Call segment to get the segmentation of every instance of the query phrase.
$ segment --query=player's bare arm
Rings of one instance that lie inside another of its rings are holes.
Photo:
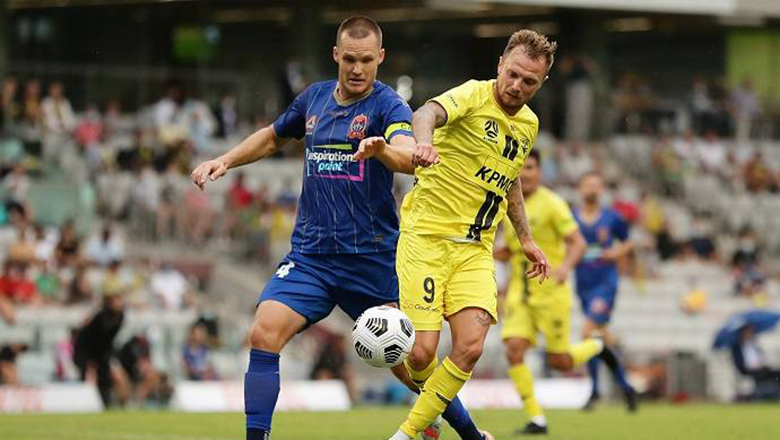
[[[559,267],[555,268],[552,274],[552,278],[557,284],[562,284],[568,279],[569,275],[585,253],[588,244],[578,229],[564,238],[566,249],[566,255],[564,260]]]
[[[208,180],[215,180],[225,175],[229,169],[255,162],[271,155],[277,151],[287,142],[283,138],[278,138],[272,125],[257,131],[226,153],[214,159],[206,161],[197,166],[191,175],[193,183],[202,189]]]
[[[512,186],[507,194],[508,207],[507,212],[509,218],[517,234],[520,243],[525,255],[531,264],[531,267],[526,274],[530,278],[539,277],[540,283],[549,277],[550,271],[550,266],[545,255],[536,244],[533,239],[525,210],[524,199],[522,193],[521,183],[519,179]]]
[[[414,174],[415,165],[413,163],[413,157],[415,150],[415,141],[413,137],[399,134],[393,137],[389,143],[381,136],[370,137],[362,140],[357,151],[353,156],[354,161],[375,157],[392,171],[408,174]]]
[[[629,239],[612,246],[612,247],[604,252],[602,257],[606,260],[611,261],[616,261],[628,255],[632,251],[634,246],[633,241]]]
[[[413,158],[413,162],[415,166],[427,167],[439,162],[438,154],[433,145],[433,134],[435,129],[444,126],[447,121],[447,114],[444,108],[438,103],[432,101],[427,103],[414,112],[412,121],[413,133],[416,140],[416,146]]]

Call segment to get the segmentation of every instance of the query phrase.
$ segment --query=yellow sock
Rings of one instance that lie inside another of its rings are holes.
[[[513,382],[518,393],[521,397],[523,401],[525,411],[529,418],[543,416],[543,411],[535,396],[534,391],[533,375],[529,367],[526,364],[522,363],[510,367],[508,371],[508,375]]]
[[[430,376],[431,376],[438,365],[438,358],[435,356],[431,363],[427,367],[421,371],[416,371],[410,366],[408,362],[408,357],[404,362],[405,367],[409,373],[412,380],[418,387],[421,391],[425,383]]]
[[[601,340],[590,338],[592,339],[587,339],[571,347],[569,353],[572,358],[574,367],[576,367],[583,364],[600,353],[603,347],[603,343]]]
[[[439,415],[444,412],[447,406],[455,397],[466,381],[471,377],[470,373],[463,372],[447,356],[442,363],[429,377],[421,394],[404,423],[400,427],[401,431],[412,438],[422,431]]]

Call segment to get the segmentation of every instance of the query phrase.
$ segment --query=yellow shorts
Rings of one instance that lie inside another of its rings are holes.
[[[545,351],[551,353],[567,353],[570,348],[570,331],[571,325],[570,321],[571,305],[567,303],[561,304],[548,304],[535,306],[519,301],[512,301],[504,304],[504,315],[502,319],[501,339],[518,338],[526,339],[536,346],[538,332],[543,335],[545,342]]]
[[[416,330],[437,331],[442,328],[442,320],[467,307],[474,307],[486,310],[493,317],[493,324],[497,323],[497,291],[494,260],[490,251],[481,243],[459,243],[440,237],[402,232],[399,239],[396,262],[396,268],[399,280],[400,306],[414,324]]]

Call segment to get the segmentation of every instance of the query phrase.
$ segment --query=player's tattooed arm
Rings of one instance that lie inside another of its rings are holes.
[[[191,177],[194,183],[202,189],[208,180],[215,180],[223,176],[229,169],[255,162],[271,155],[285,145],[288,140],[277,137],[273,126],[268,126],[252,134],[239,144],[224,154],[215,159],[206,161],[202,163],[192,172]]]
[[[439,157],[433,145],[433,134],[435,129],[446,124],[447,120],[447,114],[444,108],[439,104],[434,101],[430,101],[414,112],[413,116],[412,125],[413,134],[416,141],[416,148],[412,160],[414,165],[426,167],[434,164],[439,163]]]
[[[531,264],[531,268],[525,273],[530,279],[539,276],[540,284],[548,277],[551,269],[546,257],[539,247],[534,242],[531,232],[525,209],[520,180],[518,179],[512,186],[507,194],[508,206],[508,216],[516,232],[524,254]]]

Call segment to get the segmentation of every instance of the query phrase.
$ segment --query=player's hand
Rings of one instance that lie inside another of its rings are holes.
[[[568,280],[570,272],[571,272],[570,268],[561,265],[552,271],[551,278],[558,285],[562,285]]]
[[[415,151],[412,157],[412,162],[414,166],[428,167],[432,165],[437,164],[440,162],[438,154],[432,145],[423,143],[416,143]]]
[[[214,159],[216,160],[209,160],[202,163],[195,168],[191,174],[191,178],[194,184],[198,186],[202,190],[207,180],[214,181],[226,174],[227,170],[227,166],[223,161]]]
[[[531,240],[524,243],[521,243],[524,254],[531,264],[531,266],[526,273],[527,278],[534,278],[538,276],[540,284],[550,276],[551,268],[546,257],[539,247]]]
[[[353,154],[353,162],[378,156],[384,153],[386,146],[386,140],[382,137],[376,136],[363,139],[360,143],[357,152]]]
[[[600,256],[601,259],[607,262],[615,262],[618,258],[618,254],[616,249],[614,248],[610,248],[603,251]]]

